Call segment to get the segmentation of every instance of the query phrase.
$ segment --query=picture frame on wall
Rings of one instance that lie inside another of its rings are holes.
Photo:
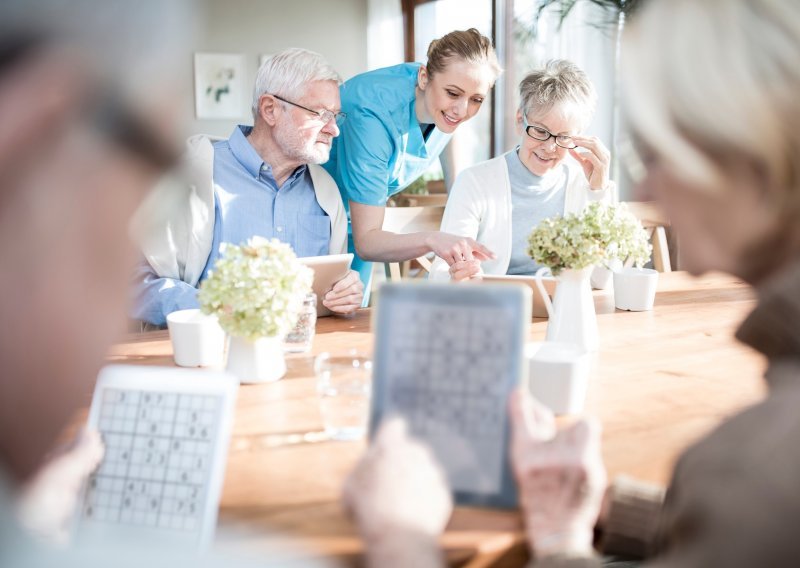
[[[198,53],[194,54],[195,95],[196,117],[200,119],[235,119],[243,117],[246,113],[245,96],[245,81],[246,63],[244,54],[208,53]]]

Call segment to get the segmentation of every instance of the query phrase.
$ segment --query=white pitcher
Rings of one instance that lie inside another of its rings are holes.
[[[552,304],[542,282],[542,275],[551,269],[542,266],[535,274],[536,284],[543,298],[549,317],[546,340],[577,344],[587,351],[596,351],[598,347],[598,336],[596,315],[590,282],[593,266],[578,270],[566,269],[561,271],[557,278],[558,282]]]

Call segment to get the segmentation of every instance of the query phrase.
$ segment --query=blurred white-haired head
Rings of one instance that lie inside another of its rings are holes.
[[[646,3],[627,29],[623,52],[624,105],[628,121],[636,137],[652,150],[678,176],[697,187],[721,191],[730,186],[730,163],[748,164],[762,177],[764,190],[772,192],[776,207],[790,206],[800,212],[800,111],[797,103],[800,84],[800,2],[780,0],[671,0]]]

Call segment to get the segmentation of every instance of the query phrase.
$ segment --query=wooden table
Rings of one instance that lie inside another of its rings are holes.
[[[597,416],[603,423],[603,454],[610,478],[622,472],[658,483],[667,483],[675,458],[684,448],[736,410],[762,397],[763,359],[734,341],[732,331],[755,303],[751,290],[731,277],[716,274],[697,281],[682,273],[663,273],[660,278],[655,308],[650,312],[615,312],[611,293],[595,292],[601,346],[595,362],[587,402],[587,413]],[[337,442],[325,440],[317,404],[310,356],[295,355],[287,357],[288,376],[275,384],[241,387],[219,518],[223,527],[251,526],[246,532],[237,531],[236,543],[259,550],[296,537],[302,549],[338,558],[349,564],[360,555],[361,545],[337,500],[343,480],[365,447],[363,442]],[[522,565],[527,556],[517,513],[458,508],[442,540],[452,564],[478,566]],[[363,310],[351,319],[327,318],[319,320],[312,354],[353,348],[370,352],[369,310]],[[166,331],[136,335],[114,348],[110,360],[121,363],[172,365],[171,350]],[[530,326],[530,340],[543,340],[547,320],[536,320]]]

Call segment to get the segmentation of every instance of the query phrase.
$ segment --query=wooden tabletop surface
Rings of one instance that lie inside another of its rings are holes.
[[[713,275],[697,280],[683,273],[661,273],[654,311],[636,313],[615,311],[611,292],[595,292],[601,346],[594,362],[585,413],[598,417],[603,423],[603,454],[610,478],[621,473],[666,485],[676,458],[682,450],[736,410],[759,399],[763,393],[763,358],[733,340],[733,330],[754,305],[753,291],[731,276]],[[220,527],[237,529],[227,542],[257,550],[293,540],[309,554],[319,553],[352,564],[358,560],[362,546],[338,501],[343,480],[365,448],[365,442],[338,442],[325,440],[315,391],[312,364],[313,355],[326,351],[336,352],[354,348],[369,353],[372,347],[369,310],[362,310],[352,318],[321,318],[311,354],[287,356],[287,377],[276,383],[241,387],[220,510]],[[442,541],[451,564],[472,566],[521,566],[527,557],[518,513],[460,508],[454,514]],[[109,360],[118,363],[173,366],[167,331],[134,335],[113,348]],[[530,340],[543,340],[547,321],[535,319],[530,327]]]

